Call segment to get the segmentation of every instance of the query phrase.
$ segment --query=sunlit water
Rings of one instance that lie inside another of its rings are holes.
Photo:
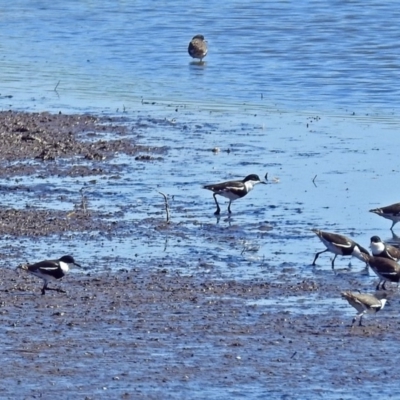
[[[362,1],[337,1],[271,2],[257,1],[241,3],[230,1],[197,2],[193,5],[181,0],[150,5],[145,1],[105,1],[33,2],[17,0],[2,8],[0,19],[2,32],[0,81],[2,96],[11,95],[15,97],[3,101],[3,107],[10,105],[32,108],[71,108],[92,109],[97,106],[101,108],[136,108],[141,99],[202,104],[256,104],[265,107],[298,110],[334,110],[369,112],[380,110],[398,111],[400,54],[398,48],[400,10],[390,2],[370,1],[367,8]],[[205,34],[210,49],[203,66],[193,63],[187,53],[188,41],[197,33]]]

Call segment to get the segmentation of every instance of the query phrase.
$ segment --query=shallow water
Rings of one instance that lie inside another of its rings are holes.
[[[399,12],[390,3],[370,1],[367,8],[362,1],[327,3],[319,0],[300,2],[293,1],[274,3],[258,1],[244,4],[228,1],[222,4],[216,1],[199,2],[189,7],[185,1],[159,2],[155,8],[142,1],[97,2],[33,3],[26,0],[16,0],[4,9],[0,18],[3,34],[2,44],[1,95],[15,97],[3,100],[3,108],[9,105],[32,108],[67,108],[135,109],[141,100],[174,101],[187,104],[257,104],[263,107],[299,110],[334,110],[370,112],[397,111],[400,88],[397,77],[400,60],[398,41]],[[197,33],[204,34],[210,46],[204,65],[193,63],[187,53],[188,41]]]
[[[396,173],[397,154],[389,144],[398,127],[394,120],[387,124],[372,117],[359,118],[322,115],[315,119],[303,114],[282,114],[257,115],[246,113],[233,115],[225,110],[211,114],[194,110],[176,113],[167,107],[162,110],[157,106],[156,114],[168,120],[175,119],[173,124],[151,124],[145,113],[125,114],[127,118],[148,120],[147,126],[135,132],[142,144],[162,145],[166,152],[160,161],[137,162],[124,155],[118,155],[109,163],[124,167],[116,180],[107,176],[73,177],[22,177],[0,182],[4,186],[18,185],[29,190],[16,191],[2,202],[23,208],[28,204],[41,208],[71,210],[82,199],[79,190],[84,187],[90,210],[108,210],[111,220],[143,222],[133,244],[130,238],[108,238],[104,248],[107,253],[111,247],[117,256],[134,259],[135,264],[161,260],[173,263],[174,258],[181,257],[185,260],[185,272],[197,267],[198,259],[217,267],[221,276],[239,278],[257,277],[262,270],[287,266],[300,269],[307,277],[314,272],[309,267],[315,253],[325,248],[310,229],[314,227],[346,234],[368,248],[370,236],[377,234],[386,240],[392,238],[389,229],[391,223],[368,212],[372,207],[397,201],[388,189],[392,186]],[[221,198],[222,215],[217,219],[213,214],[215,207],[211,192],[202,189],[202,185],[210,182],[241,178],[249,173],[268,174],[268,185],[258,185],[248,196],[233,203],[231,217],[226,212],[227,202]],[[167,229],[155,235],[146,233],[152,222],[146,226],[146,218],[165,220],[164,201],[158,191],[168,194],[172,225],[170,236]],[[322,254],[317,263],[320,267],[330,269],[330,255]],[[90,239],[86,250],[77,256],[90,266]],[[346,267],[349,261],[339,257],[336,263],[337,267]],[[76,158],[75,165],[89,165],[89,161]],[[352,260],[353,265],[363,267],[359,260]],[[183,236],[177,243],[175,235],[180,232]],[[59,246],[74,246],[72,240]],[[222,151],[215,153],[211,150],[217,146]]]

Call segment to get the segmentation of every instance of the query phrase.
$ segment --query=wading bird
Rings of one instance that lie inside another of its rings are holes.
[[[396,223],[400,221],[400,203],[396,203],[391,205],[374,209],[369,210],[369,211],[378,215],[384,218],[388,219],[392,221],[392,225],[390,229],[391,230],[392,230]]]
[[[207,43],[205,40],[203,35],[198,34],[193,37],[189,44],[188,48],[188,52],[191,57],[196,59],[200,59],[201,63],[203,59],[207,54],[208,50]]]
[[[376,313],[382,309],[383,309],[387,301],[385,293],[376,294],[376,295],[357,293],[352,292],[348,291],[341,292],[342,298],[347,300],[349,304],[357,310],[358,314],[353,318],[352,323],[352,329],[358,317],[359,319],[359,326],[362,326],[362,318],[364,314],[369,313]]]
[[[266,182],[261,181],[257,174],[252,174],[247,176],[243,180],[237,181],[230,181],[214,184],[205,185],[203,188],[213,191],[213,195],[217,208],[214,214],[216,215],[220,215],[220,207],[216,198],[216,195],[218,195],[229,199],[228,213],[231,213],[231,203],[236,200],[245,196],[251,191],[256,184],[266,184]]]
[[[334,263],[337,255],[348,256],[353,256],[367,263],[367,261],[363,258],[362,254],[370,255],[369,254],[368,250],[367,250],[357,243],[343,235],[323,231],[316,229],[311,229],[319,238],[326,247],[326,249],[320,252],[316,253],[314,260],[312,265],[315,265],[316,261],[321,254],[329,251],[335,255],[333,259],[331,265],[334,270]]]
[[[46,290],[52,290],[60,292],[65,293],[65,291],[61,289],[57,288],[49,288],[47,285],[50,280],[59,280],[63,278],[69,271],[69,270],[73,264],[78,267],[82,267],[77,263],[76,263],[73,257],[69,255],[66,255],[57,260],[46,260],[33,264],[28,264],[18,267],[27,271],[32,274],[42,279],[44,283],[41,294],[44,295]]]

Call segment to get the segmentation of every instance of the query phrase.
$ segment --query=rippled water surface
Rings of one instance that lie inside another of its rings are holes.
[[[144,1],[107,1],[33,2],[17,0],[3,8],[0,18],[2,33],[2,67],[0,73],[1,95],[13,95],[13,99],[4,103],[35,106],[42,104],[48,107],[132,107],[141,98],[157,100],[227,104],[255,103],[266,107],[281,107],[293,109],[333,109],[370,111],[398,109],[400,55],[398,47],[400,10],[391,2],[370,1],[367,8],[361,1],[247,2],[198,2],[192,6],[183,1],[149,3]],[[209,52],[204,65],[193,64],[187,53],[189,39],[196,33],[203,33],[208,41]]]

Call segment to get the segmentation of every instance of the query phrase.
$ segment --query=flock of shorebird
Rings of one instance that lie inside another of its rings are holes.
[[[312,229],[326,247],[326,249],[316,254],[312,264],[313,266],[321,253],[330,252],[335,255],[332,261],[332,270],[337,255],[348,256],[353,256],[365,262],[376,274],[380,280],[375,290],[386,289],[385,285],[386,281],[400,283],[400,266],[397,262],[400,258],[400,250],[393,246],[386,244],[377,236],[372,236],[370,246],[372,254],[357,243],[343,235]],[[215,214],[220,215],[220,207],[215,195],[219,195],[229,199],[228,212],[231,213],[231,202],[244,196],[258,183],[263,183],[256,174],[252,174],[240,181],[232,181],[207,185],[203,188],[213,191],[213,195],[217,208]],[[341,295],[359,312],[353,319],[352,328],[359,317],[359,325],[362,326],[362,318],[365,313],[376,313],[386,305],[386,293],[378,292],[375,295],[345,291]],[[188,46],[189,55],[202,61],[207,54],[208,50],[204,36],[199,34],[193,37]],[[400,202],[389,206],[370,210],[374,213],[392,221],[391,231],[400,218]]]
[[[333,270],[335,260],[338,255],[345,256],[353,256],[368,264],[380,279],[374,295],[370,294],[345,291],[341,293],[342,297],[348,301],[358,312],[352,322],[352,328],[358,318],[361,327],[363,315],[367,313],[375,313],[384,308],[387,300],[387,295],[379,289],[387,290],[385,286],[386,281],[395,282],[399,285],[400,279],[400,266],[397,262],[400,258],[400,252],[398,248],[385,243],[377,236],[372,236],[370,246],[372,255],[363,247],[351,239],[339,234],[327,232],[316,229],[312,229],[327,248],[323,251],[316,253],[312,265],[315,265],[317,259],[322,253],[330,252],[335,255],[331,263]],[[41,291],[43,296],[47,289],[65,293],[63,289],[47,287],[50,280],[61,280],[73,265],[81,267],[69,254],[57,260],[47,260],[32,264],[27,264],[16,267],[27,271],[43,280],[44,284]],[[255,173],[247,176],[242,180],[206,185],[202,188],[212,191],[214,200],[217,207],[215,214],[219,215],[221,211],[216,195],[229,199],[228,211],[230,215],[232,202],[247,195],[257,183],[266,184]],[[188,46],[188,53],[192,58],[199,59],[201,64],[208,51],[207,43],[203,35],[198,34],[193,37]],[[391,231],[400,218],[400,202],[389,206],[370,210],[369,211],[392,221]]]
[[[325,250],[316,253],[312,265],[315,265],[318,258],[322,253],[329,252],[334,254],[331,264],[333,270],[335,260],[338,255],[345,256],[353,256],[359,259],[369,265],[376,275],[380,278],[374,295],[365,293],[345,291],[341,293],[342,297],[348,301],[358,312],[352,322],[352,329],[358,318],[359,320],[359,325],[362,326],[362,318],[365,313],[375,313],[384,308],[387,300],[387,296],[385,292],[380,291],[380,289],[386,290],[385,285],[387,281],[400,283],[400,265],[396,262],[400,260],[400,249],[394,246],[385,243],[377,236],[371,237],[370,247],[372,252],[372,255],[363,247],[351,239],[336,233],[327,232],[316,229],[312,229],[326,247]],[[257,175],[252,174],[239,181],[230,181],[214,184],[205,185],[204,188],[212,191],[217,208],[215,212],[216,216],[220,214],[220,208],[216,195],[222,196],[229,199],[228,213],[231,213],[231,203],[235,200],[243,197],[249,193],[257,183],[261,183],[266,184]],[[389,206],[370,210],[372,212],[378,215],[391,220],[392,222],[391,231],[395,224],[400,221],[400,202]]]
[[[338,255],[345,256],[354,256],[369,265],[380,279],[376,289],[377,293],[373,295],[372,294],[360,293],[345,291],[341,293],[342,297],[348,301],[358,312],[352,322],[352,329],[358,318],[359,320],[359,325],[362,326],[362,318],[365,313],[375,313],[384,308],[387,300],[387,296],[385,292],[378,291],[381,289],[386,290],[386,281],[400,283],[400,265],[396,262],[400,260],[400,251],[397,247],[384,243],[377,235],[371,238],[370,246],[372,253],[371,257],[369,251],[351,239],[336,233],[327,232],[316,229],[312,229],[327,248],[323,251],[316,253],[312,265],[315,265],[316,261],[321,254],[329,251],[335,255],[331,263],[333,270],[335,260]],[[220,214],[220,208],[216,195],[222,196],[229,199],[228,213],[231,213],[231,203],[235,200],[243,197],[249,193],[257,183],[261,183],[266,184],[257,175],[252,174],[239,181],[229,181],[215,184],[205,185],[204,188],[213,191],[213,195],[217,208],[215,212],[216,216]],[[396,223],[400,221],[400,202],[392,205],[371,210],[369,211],[392,221],[391,230]]]
[[[341,293],[342,297],[348,301],[358,312],[352,322],[352,329],[358,318],[362,327],[362,316],[367,313],[375,313],[384,308],[387,300],[387,294],[380,289],[386,290],[385,285],[387,281],[394,282],[399,285],[400,279],[400,266],[397,262],[400,258],[400,248],[384,243],[378,236],[371,237],[370,247],[373,255],[363,247],[348,237],[335,233],[327,232],[316,229],[312,229],[325,246],[325,250],[316,253],[312,265],[314,265],[321,253],[330,252],[334,254],[331,264],[333,270],[335,260],[338,255],[345,256],[353,256],[368,264],[380,279],[374,295],[365,293],[345,291]],[[32,264],[26,264],[18,267],[42,279],[44,283],[41,293],[45,294],[46,290],[53,290],[65,293],[62,289],[50,288],[48,284],[50,280],[60,280],[68,273],[71,266],[82,267],[69,254],[57,260],[47,260]],[[247,195],[257,184],[267,184],[255,174],[247,175],[243,180],[237,180],[205,185],[203,188],[212,191],[214,200],[217,208],[214,214],[219,215],[221,211],[216,195],[229,199],[228,211],[230,215],[232,202]],[[391,231],[400,218],[400,202],[389,206],[370,210],[369,211],[392,221]]]
[[[359,259],[369,265],[376,275],[380,278],[374,295],[370,294],[345,291],[341,293],[342,297],[348,301],[358,312],[352,322],[352,329],[358,318],[359,320],[359,325],[362,326],[362,318],[365,313],[375,313],[384,308],[387,300],[387,296],[385,292],[379,291],[381,289],[386,290],[386,281],[400,283],[400,265],[396,262],[400,260],[400,249],[394,246],[385,243],[377,236],[371,237],[370,247],[373,255],[370,255],[369,251],[348,237],[335,233],[327,232],[316,229],[311,229],[316,234],[325,246],[325,250],[316,253],[312,265],[315,265],[318,258],[322,253],[329,252],[334,254],[331,264],[333,270],[335,260],[338,255],[345,256],[353,256]],[[216,195],[222,196],[229,199],[228,213],[231,213],[231,203],[235,200],[243,197],[249,193],[257,183],[261,183],[265,184],[258,175],[252,174],[239,181],[230,181],[214,184],[205,185],[204,188],[213,191],[213,195],[217,208],[215,212],[216,216],[220,214],[220,208]],[[400,202],[389,206],[370,210],[372,212],[378,215],[391,220],[392,222],[391,231],[395,224],[400,221]]]
[[[359,317],[359,325],[362,326],[362,318],[365,313],[375,313],[383,309],[387,301],[387,294],[380,289],[386,290],[385,285],[387,281],[394,282],[399,285],[400,279],[400,265],[396,262],[400,260],[400,249],[394,246],[385,243],[377,236],[372,236],[370,240],[370,247],[372,255],[363,247],[351,239],[339,234],[326,232],[316,229],[312,229],[327,248],[323,251],[316,253],[312,265],[314,265],[320,254],[327,252],[335,254],[331,264],[334,270],[334,263],[337,255],[348,256],[353,256],[359,259],[369,265],[374,272],[380,279],[376,287],[376,291],[375,295],[358,292],[353,292],[345,291],[341,293],[342,297],[348,301],[359,313],[352,320],[352,328]],[[392,231],[395,224],[400,221],[400,202],[389,206],[373,209],[369,211],[392,221],[391,229]]]
[[[386,290],[385,281],[400,282],[400,266],[397,262],[400,258],[400,249],[382,242],[378,236],[372,236],[370,245],[372,257],[369,251],[345,236],[335,233],[325,232],[317,229],[312,229],[327,248],[316,254],[312,264],[313,266],[321,253],[330,252],[335,255],[332,261],[332,270],[337,255],[348,256],[353,256],[365,262],[376,274],[380,279],[376,288],[377,292],[375,295],[345,291],[340,294],[359,312],[352,321],[352,328],[359,317],[359,325],[362,326],[362,318],[365,313],[375,313],[384,308],[387,300],[386,293],[378,292],[380,288]],[[229,199],[228,212],[231,213],[231,203],[235,200],[245,196],[258,183],[263,183],[257,175],[252,174],[240,181],[231,181],[207,185],[203,188],[213,191],[213,195],[217,208],[215,214],[220,215],[220,208],[216,195],[222,196]],[[188,45],[188,52],[191,57],[199,59],[201,63],[208,51],[207,44],[203,35],[195,35]],[[392,205],[371,210],[370,211],[392,221],[391,230],[400,219],[400,202]]]

